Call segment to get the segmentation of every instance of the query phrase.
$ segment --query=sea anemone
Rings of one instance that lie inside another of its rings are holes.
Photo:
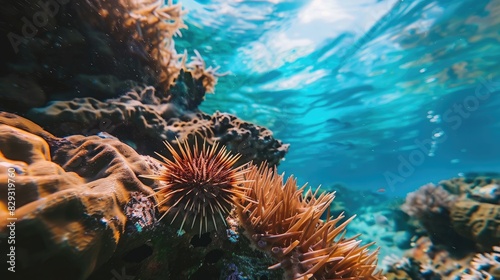
[[[216,143],[210,146],[204,140],[200,149],[196,138],[192,147],[187,140],[183,141],[177,140],[178,151],[169,142],[164,142],[174,160],[158,154],[164,162],[165,171],[158,175],[142,175],[141,177],[162,181],[163,185],[156,189],[156,195],[159,207],[165,205],[166,209],[160,220],[168,214],[171,218],[171,225],[178,216],[182,217],[179,232],[182,232],[185,224],[190,224],[192,230],[197,220],[199,224],[199,231],[201,235],[204,226],[206,231],[213,228],[217,229],[217,224],[225,224],[225,218],[231,209],[235,198],[245,199],[244,174],[248,172],[247,165],[235,166],[236,162],[240,159],[240,155],[230,154],[226,148]]]
[[[245,174],[246,182],[246,200],[242,199],[238,204],[238,213],[246,234],[254,243],[257,248],[266,252],[279,261],[269,269],[283,268],[285,272],[285,279],[384,279],[380,272],[375,273],[377,258],[377,251],[369,254],[367,249],[371,244],[360,246],[361,241],[356,240],[357,236],[350,238],[345,238],[345,228],[354,217],[341,222],[345,216],[342,214],[336,218],[331,218],[329,212],[330,205],[334,198],[334,193],[319,193],[319,188],[315,191],[309,190],[304,194],[305,185],[298,189],[295,178],[289,177],[283,185],[284,175],[279,175],[275,168],[269,168],[264,164],[259,167],[251,166],[251,171]],[[326,219],[321,219],[326,212]]]

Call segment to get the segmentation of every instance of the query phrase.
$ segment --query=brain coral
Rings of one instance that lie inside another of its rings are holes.
[[[152,190],[144,185],[137,177],[138,173],[152,172],[153,163],[145,157],[141,157],[131,148],[113,139],[103,139],[96,137],[73,136],[63,139],[54,137],[29,121],[3,112],[0,116],[0,168],[14,170],[16,206],[14,214],[7,210],[7,193],[8,173],[3,171],[0,177],[0,217],[0,239],[6,238],[8,234],[6,227],[7,216],[17,218],[16,223],[17,276],[26,279],[30,277],[68,279],[85,279],[99,266],[108,260],[121,245],[124,250],[127,245],[119,242],[127,227],[128,217],[124,210],[126,205],[131,199],[131,191],[152,195]],[[57,149],[50,150],[48,142]]]
[[[486,173],[482,174],[474,173],[468,173],[461,177],[454,178],[439,182],[440,186],[456,197],[455,202],[449,207],[451,224],[454,231],[471,241],[475,244],[476,248],[482,251],[487,250],[500,242],[500,216],[499,212],[500,194],[500,175],[497,173]]]

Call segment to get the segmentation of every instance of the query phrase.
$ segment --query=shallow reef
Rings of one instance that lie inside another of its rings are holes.
[[[0,250],[7,252],[11,233],[15,229],[15,274],[0,277],[4,279],[223,279],[228,280],[261,279],[500,279],[500,174],[471,174],[424,186],[407,196],[405,201],[394,201],[379,193],[356,193],[343,186],[315,190],[299,185],[293,176],[286,178],[277,171],[290,146],[275,138],[269,129],[223,112],[205,113],[198,108],[209,93],[213,93],[220,73],[207,64],[197,51],[177,53],[174,40],[185,26],[182,17],[185,12],[181,4],[151,0],[77,0],[73,1],[55,0],[46,2],[10,1],[1,8],[0,14],[7,22],[0,30],[8,40],[7,51],[0,54]],[[34,21],[41,11],[47,15],[45,22]],[[10,192],[15,192],[15,208],[9,203]],[[11,257],[1,253],[0,261],[5,264]],[[382,259],[383,272],[378,265],[379,255]]]
[[[0,53],[0,59],[5,65],[1,68],[6,74],[0,78],[0,110],[13,112],[33,120],[55,135],[61,137],[78,134],[87,136],[102,133],[107,133],[128,144],[143,155],[163,150],[162,140],[173,141],[198,135],[212,142],[217,141],[226,146],[233,152],[242,154],[242,162],[252,160],[258,163],[265,160],[271,165],[278,164],[287,152],[289,146],[274,138],[272,132],[266,128],[247,122],[227,113],[206,114],[198,109],[206,94],[213,92],[218,76],[217,70],[207,65],[195,49],[195,55],[189,58],[187,53],[179,54],[175,51],[173,38],[185,26],[181,17],[185,13],[180,4],[163,5],[161,1],[62,1],[53,3],[53,9],[58,9],[42,27],[36,27],[17,19],[31,19],[46,7],[39,3],[32,6],[23,2],[11,2],[0,12],[8,24],[1,29],[11,40],[10,52]],[[33,31],[28,39],[23,33]]]
[[[60,138],[54,136],[29,120],[10,113],[0,113],[2,169],[15,169],[16,178],[16,225],[17,277],[24,279],[31,277],[85,279],[104,279],[121,269],[141,279],[219,279],[223,277],[278,279],[284,274],[286,279],[322,279],[324,275],[333,277],[342,275],[361,276],[365,279],[384,279],[376,272],[377,251],[369,253],[367,249],[371,244],[361,246],[355,238],[346,238],[344,230],[350,219],[337,225],[343,217],[320,219],[333,200],[333,194],[318,194],[297,187],[295,179],[290,178],[285,182],[283,177],[264,163],[259,168],[249,164],[249,172],[243,172],[244,195],[235,197],[233,211],[224,215],[226,226],[198,233],[181,230],[167,218],[161,220],[161,214],[169,209],[180,212],[171,205],[165,209],[161,202],[164,192],[161,180],[139,177],[145,174],[164,174],[166,166],[150,156],[142,156],[129,146],[113,138],[76,135]],[[7,217],[11,214],[4,192],[1,203],[2,229],[0,236],[4,241],[8,238]],[[7,185],[7,176],[3,175],[0,179],[1,185]],[[185,196],[196,189],[196,183],[192,187]]]
[[[406,200],[400,208],[409,216],[405,220],[408,227],[412,229],[411,247],[402,253],[385,256],[382,261],[388,279],[500,279],[500,258],[498,244],[500,244],[500,223],[499,174],[491,173],[489,174],[467,174],[461,177],[441,181],[437,184],[427,184],[414,192],[407,195]]]
[[[394,199],[383,193],[366,191],[362,192],[352,190],[345,186],[339,184],[324,188],[329,191],[335,191],[338,196],[330,206],[332,213],[341,213],[345,210],[349,217],[351,212],[356,214],[356,218],[350,222],[347,235],[362,234],[359,238],[365,244],[374,240],[380,247],[379,256],[381,260],[380,265],[387,279],[406,279],[419,280],[432,279],[467,280],[500,279],[500,232],[500,217],[498,213],[500,203],[499,188],[500,173],[488,173],[468,173],[462,176],[424,185],[415,191],[407,195],[405,199]]]
[[[386,279],[377,268],[378,250],[371,250],[372,243],[361,244],[356,235],[347,237],[345,229],[354,217],[329,211],[335,195],[298,186],[293,176],[287,179],[278,173],[277,166],[290,147],[274,137],[270,130],[223,112],[208,114],[198,109],[206,94],[214,92],[219,73],[205,62],[197,51],[189,58],[187,52],[177,53],[173,39],[185,26],[181,17],[185,12],[180,4],[158,1],[97,0],[36,2],[17,1],[6,3],[0,12],[8,24],[0,26],[1,33],[9,39],[9,52],[1,52],[0,111],[0,249],[7,252],[12,226],[7,217],[15,217],[15,274],[5,279],[227,279]],[[15,192],[15,208],[8,202],[9,192]],[[0,260],[4,264],[12,258],[2,253]],[[36,21],[41,11],[46,14],[46,21]],[[200,230],[192,228],[198,218]]]
[[[2,174],[7,174],[7,169],[13,168],[16,174],[15,179],[16,203],[15,207],[17,256],[18,261],[16,277],[37,277],[50,278],[59,275],[70,278],[85,279],[99,266],[109,259],[120,247],[120,239],[127,231],[134,228],[126,224],[131,221],[123,210],[132,197],[132,193],[152,194],[152,190],[136,178],[135,174],[145,172],[153,167],[153,162],[147,157],[140,156],[130,147],[114,139],[103,139],[97,136],[88,137],[77,135],[65,138],[57,138],[46,132],[34,123],[11,114],[2,113],[0,118],[1,132]],[[7,207],[7,188],[2,188],[2,229],[10,213]],[[153,225],[154,219],[144,220],[144,228]],[[2,175],[1,184],[7,186],[7,175]],[[65,264],[60,267],[57,263]]]
[[[297,179],[278,174],[278,166],[290,147],[276,138],[269,129],[223,112],[205,113],[198,108],[209,93],[214,93],[217,80],[223,75],[208,65],[196,50],[177,53],[174,39],[185,26],[182,17],[186,12],[179,3],[150,0],[57,0],[45,2],[12,1],[3,5],[0,14],[7,24],[0,26],[1,35],[8,39],[8,51],[0,53],[0,229],[0,250],[9,253],[11,232],[15,231],[15,275],[2,270],[1,279],[222,279],[226,280],[259,279],[500,279],[500,174],[472,174],[423,186],[406,197],[406,201],[392,201],[380,193],[356,192],[339,185],[326,190],[297,185]],[[13,261],[11,256],[0,254],[0,262]],[[15,208],[9,199],[15,192]],[[383,258],[381,271],[378,266],[379,255]],[[40,22],[40,13],[46,14],[46,20]]]
[[[175,142],[176,138],[183,139],[205,139],[210,142],[217,142],[227,146],[229,150],[242,155],[241,162],[253,161],[257,163],[266,161],[271,165],[276,165],[285,155],[289,146],[274,138],[272,132],[266,128],[239,119],[235,116],[226,113],[216,112],[211,116],[196,109],[192,110],[163,98],[159,92],[152,87],[145,88],[136,88],[118,98],[101,101],[91,98],[80,98],[69,101],[52,102],[49,106],[30,110],[27,114],[29,118],[34,119],[56,135],[63,136],[74,134],[90,135],[94,133],[105,132],[132,146],[141,154],[152,154],[156,151],[164,151],[163,141]]]

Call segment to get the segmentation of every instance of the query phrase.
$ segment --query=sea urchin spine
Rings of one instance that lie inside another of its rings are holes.
[[[178,231],[182,232],[184,225],[190,223],[192,229],[198,219],[199,225],[199,233],[202,233],[203,223],[207,232],[212,225],[217,231],[217,223],[221,221],[225,225],[225,216],[230,212],[234,199],[240,199],[245,198],[244,175],[248,170],[245,165],[234,167],[241,155],[233,155],[224,147],[215,142],[210,148],[205,140],[200,148],[197,140],[196,137],[192,148],[187,140],[183,141],[177,140],[178,146],[178,152],[169,142],[164,143],[174,159],[172,160],[157,153],[163,160],[165,169],[160,175],[144,175],[140,177],[163,181],[163,185],[155,190],[159,206],[166,206],[167,210],[161,216],[160,220],[168,214],[171,218],[172,224],[178,216],[183,218]]]
[[[376,271],[378,249],[371,253],[367,250],[373,243],[362,245],[356,236],[349,238],[345,237],[346,227],[354,217],[344,220],[345,216],[342,214],[335,218],[331,217],[329,210],[334,197],[334,193],[320,192],[319,188],[314,191],[310,189],[304,193],[306,186],[298,188],[296,179],[292,176],[285,180],[283,175],[278,174],[276,168],[269,168],[264,164],[258,167],[250,166],[251,171],[245,174],[248,198],[237,203],[237,212],[242,225],[245,229],[245,235],[251,239],[255,247],[269,254],[279,262],[268,268],[273,269],[282,268],[285,272],[284,279],[291,280],[361,279],[366,280],[385,280],[381,273]],[[326,213],[326,219],[321,218]]]

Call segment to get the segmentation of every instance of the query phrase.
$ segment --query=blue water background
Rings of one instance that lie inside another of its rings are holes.
[[[498,171],[500,166],[500,109],[500,0],[439,1],[311,0],[228,1],[182,0],[183,5],[189,12],[185,18],[190,29],[183,31],[183,37],[175,40],[178,51],[198,49],[209,65],[220,66],[219,72],[230,72],[228,76],[221,77],[215,94],[207,97],[200,109],[210,113],[218,110],[233,113],[244,119],[270,128],[276,137],[291,145],[285,160],[278,169],[298,177],[300,183],[329,186],[337,182],[354,189],[367,189],[402,196],[428,182],[436,182],[467,172]]]

